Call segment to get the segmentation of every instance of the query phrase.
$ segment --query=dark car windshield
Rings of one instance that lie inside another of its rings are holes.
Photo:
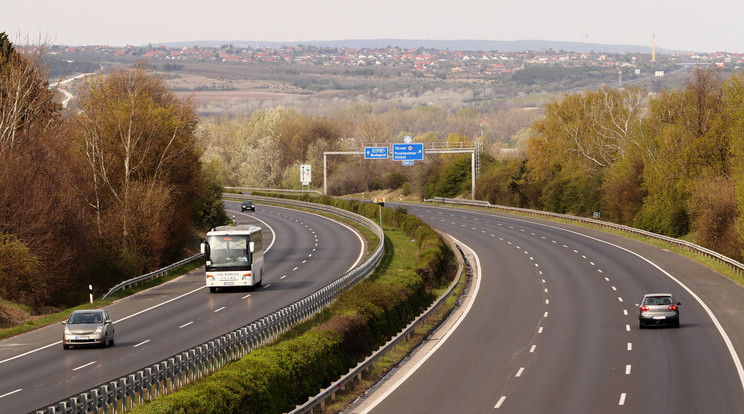
[[[75,313],[70,316],[68,323],[73,324],[89,324],[100,323],[102,322],[102,318],[100,313],[89,312],[87,313]]]
[[[673,302],[670,296],[654,296],[652,297],[646,297],[645,302],[644,300],[644,305],[671,305]]]

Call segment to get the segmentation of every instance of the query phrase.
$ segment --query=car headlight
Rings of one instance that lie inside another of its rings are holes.
[[[71,333],[69,327],[65,327],[64,329],[64,333],[67,335],[71,335]]]
[[[98,326],[95,331],[95,334],[99,334],[102,333],[103,329],[103,327],[102,326]]]

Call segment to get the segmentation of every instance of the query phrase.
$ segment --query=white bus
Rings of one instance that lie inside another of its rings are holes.
[[[206,286],[213,292],[222,287],[260,286],[263,280],[264,264],[264,255],[261,228],[252,225],[218,226],[207,233],[206,239],[201,245],[201,250],[205,255]]]

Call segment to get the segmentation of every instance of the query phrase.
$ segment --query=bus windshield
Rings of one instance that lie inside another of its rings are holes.
[[[249,246],[250,237],[246,235],[220,235],[216,236],[208,236],[207,241],[209,246],[208,255],[206,258],[206,263],[209,268],[233,268],[250,269],[251,260]]]

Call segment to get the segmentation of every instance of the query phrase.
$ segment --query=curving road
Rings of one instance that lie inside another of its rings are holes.
[[[259,204],[255,213],[241,214],[238,202],[225,202],[240,223],[256,223],[264,228],[264,246],[270,246],[265,257],[265,275],[262,287],[256,290],[232,291],[211,294],[205,287],[203,267],[173,281],[119,301],[105,307],[116,323],[116,347],[103,349],[79,349],[63,350],[61,344],[61,325],[55,325],[0,342],[0,413],[29,412],[164,359],[172,355],[247,324],[309,294],[337,278],[361,261],[365,249],[361,237],[347,226],[315,214]]]
[[[386,399],[380,391],[349,412],[464,413],[591,413],[653,412],[658,413],[744,413],[744,396],[741,367],[737,355],[744,355],[744,334],[740,324],[744,302],[744,288],[688,259],[667,251],[604,232],[529,218],[451,208],[404,205],[412,213],[471,247],[479,258],[481,275],[472,307],[451,336],[435,335],[430,341],[442,341],[429,357],[401,384],[385,384]],[[645,292],[672,292],[682,304],[680,329],[638,329],[636,304]]]

